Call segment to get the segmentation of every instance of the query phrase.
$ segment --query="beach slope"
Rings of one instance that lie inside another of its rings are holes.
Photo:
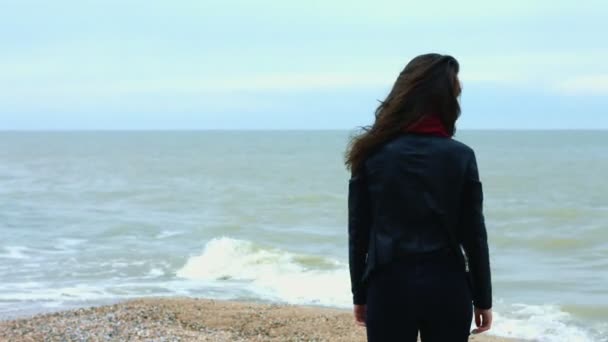
[[[189,298],[148,298],[126,301],[118,304],[64,311],[0,322],[0,341],[173,341],[346,341],[350,342],[365,341],[365,328],[354,325],[352,313],[348,311],[316,307],[242,302]],[[506,342],[511,340],[484,335],[470,337],[470,341],[483,342]]]

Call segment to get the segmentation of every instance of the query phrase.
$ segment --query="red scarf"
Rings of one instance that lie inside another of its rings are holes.
[[[421,119],[414,123],[404,129],[405,132],[424,134],[428,134],[443,137],[450,137],[450,135],[445,127],[441,121],[440,117],[438,115],[434,115],[424,115]]]

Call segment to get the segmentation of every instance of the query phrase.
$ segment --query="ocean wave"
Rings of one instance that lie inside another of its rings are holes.
[[[53,285],[47,282],[25,281],[0,284],[0,311],[9,310],[16,303],[50,303],[59,307],[65,304],[147,296],[193,295],[221,299],[257,299],[283,303],[306,305],[318,305],[348,309],[352,306],[348,266],[346,262],[323,256],[297,253],[259,245],[251,241],[224,237],[218,237],[206,242],[200,254],[189,257],[182,267],[172,271],[169,263],[151,263],[146,273],[130,279],[114,278],[93,284],[89,283]],[[506,303],[496,300],[494,325],[490,334],[518,339],[550,342],[607,341],[606,327],[595,326],[571,316],[572,308],[555,305],[538,305]],[[11,258],[27,258],[31,250],[23,246],[3,247]],[[127,262],[114,260],[101,262],[100,267],[122,268],[135,264],[143,266],[143,261]],[[177,278],[170,276],[174,272]]]
[[[151,269],[150,270],[146,276],[149,277],[153,278],[160,277],[165,275],[165,271],[160,268],[157,268],[155,267]]]
[[[55,247],[64,250],[70,250],[77,246],[81,245],[87,242],[89,240],[84,239],[74,238],[58,238],[56,241]]]
[[[494,324],[492,330],[492,334],[499,336],[538,341],[549,342],[579,342],[602,341],[599,331],[591,331],[578,325],[570,314],[564,311],[558,305],[531,305],[519,303],[500,307],[500,312],[494,312]]]
[[[25,246],[4,246],[3,249],[7,252],[5,253],[0,254],[0,258],[17,259],[26,259],[30,258],[25,252],[29,250],[29,248]]]
[[[117,297],[116,294],[107,292],[103,287],[93,285],[79,284],[69,286],[54,288],[48,287],[43,284],[32,283],[26,290],[20,283],[11,290],[13,291],[5,291],[11,288],[7,285],[2,285],[0,293],[0,302],[5,301],[24,301],[28,302],[37,301],[52,301],[87,300],[110,299]]]
[[[164,230],[162,231],[156,235],[156,239],[162,239],[179,235],[181,235],[184,233],[180,231]]]
[[[200,255],[190,257],[182,268],[177,271],[176,276],[192,280],[215,281],[244,281],[248,287],[263,298],[296,304],[313,304],[342,307],[348,306],[351,302],[348,270],[347,265],[337,260],[327,259],[322,260],[322,264],[335,266],[332,268],[316,269],[308,262],[302,262],[306,260],[311,260],[310,256],[292,253],[276,249],[262,248],[249,241],[221,237],[210,240],[205,246]]]
[[[191,280],[214,282],[232,282],[237,281],[262,298],[293,304],[312,304],[344,308],[348,308],[352,305],[350,293],[348,267],[346,263],[322,257],[324,263],[335,265],[330,269],[316,269],[312,264],[300,262],[311,257],[272,248],[263,248],[250,241],[223,237],[213,239],[206,243],[201,254],[189,258],[184,266],[177,271],[177,276]],[[600,333],[591,331],[578,325],[571,315],[554,305],[501,304],[495,312],[494,326],[491,335],[538,341],[555,342],[601,341]]]

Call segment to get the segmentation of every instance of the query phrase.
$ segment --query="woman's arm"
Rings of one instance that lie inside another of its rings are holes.
[[[472,153],[469,164],[465,181],[462,202],[463,210],[462,214],[463,222],[463,246],[467,254],[469,266],[473,282],[473,302],[475,307],[479,309],[490,309],[492,306],[492,295],[491,276],[487,235],[483,211],[483,194],[482,185],[480,181],[475,154]]]
[[[349,262],[351,285],[351,289],[353,296],[353,303],[357,305],[361,305],[366,303],[366,290],[362,284],[361,280],[365,270],[371,222],[371,214],[369,194],[363,171],[357,174],[353,173],[349,181],[348,208],[348,222]]]

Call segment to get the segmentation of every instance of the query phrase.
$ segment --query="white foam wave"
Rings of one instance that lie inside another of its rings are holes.
[[[165,275],[165,272],[161,269],[156,267],[151,269],[150,270],[147,275],[148,277],[152,277],[152,278],[156,277],[160,277]]]
[[[501,313],[494,313],[494,324],[492,330],[492,334],[499,336],[546,342],[583,342],[598,341],[598,339],[588,330],[576,325],[572,316],[568,313],[561,310],[558,306],[552,305],[539,305],[513,304],[509,306],[501,307]]]
[[[2,248],[6,251],[6,253],[0,254],[0,258],[17,259],[27,259],[30,257],[24,253],[30,248],[23,246],[6,246]]]
[[[55,246],[63,250],[69,250],[73,248],[86,242],[88,241],[86,239],[68,238],[58,238],[56,242]]]
[[[46,301],[69,300],[90,300],[110,298],[116,297],[115,295],[108,292],[101,288],[91,285],[80,284],[76,285],[57,288],[41,287],[37,288],[33,286],[27,289],[16,289],[10,292],[0,292],[0,301]]]
[[[183,234],[183,232],[179,231],[164,230],[157,234],[156,237],[158,239],[162,239]]]
[[[206,281],[242,281],[250,289],[266,299],[276,300],[296,304],[314,304],[343,307],[349,306],[351,300],[347,266],[335,260],[327,260],[326,264],[334,264],[335,268],[322,270],[310,268],[298,261],[298,257],[306,257],[299,255],[279,250],[258,248],[252,242],[223,237],[210,240],[205,246],[201,255],[191,257],[182,268],[177,271],[177,276],[188,279],[194,279]]]
[[[224,237],[209,240],[200,255],[190,257],[182,268],[177,271],[177,277],[208,282],[229,284],[236,281],[262,298],[295,304],[317,304],[345,308],[352,306],[349,284],[348,265],[335,260],[325,260],[336,267],[322,270],[308,267],[298,262],[303,256],[281,250],[260,248],[251,242]],[[587,329],[577,326],[573,317],[556,306],[515,304],[516,305],[501,305],[496,312],[492,335],[535,341],[558,342],[598,341],[597,337]]]
[[[116,279],[117,282],[102,284],[77,284],[55,287],[49,286],[49,283],[37,283],[33,282],[25,283],[0,284],[0,308],[4,304],[13,305],[15,301],[31,303],[34,302],[42,303],[51,301],[64,303],[75,302],[108,300],[152,296],[171,295],[171,291],[184,295],[188,295],[195,288],[184,286],[180,287],[181,284],[173,284],[169,282],[160,283],[155,281],[124,281],[124,279]],[[158,288],[160,292],[146,291],[152,288]]]

